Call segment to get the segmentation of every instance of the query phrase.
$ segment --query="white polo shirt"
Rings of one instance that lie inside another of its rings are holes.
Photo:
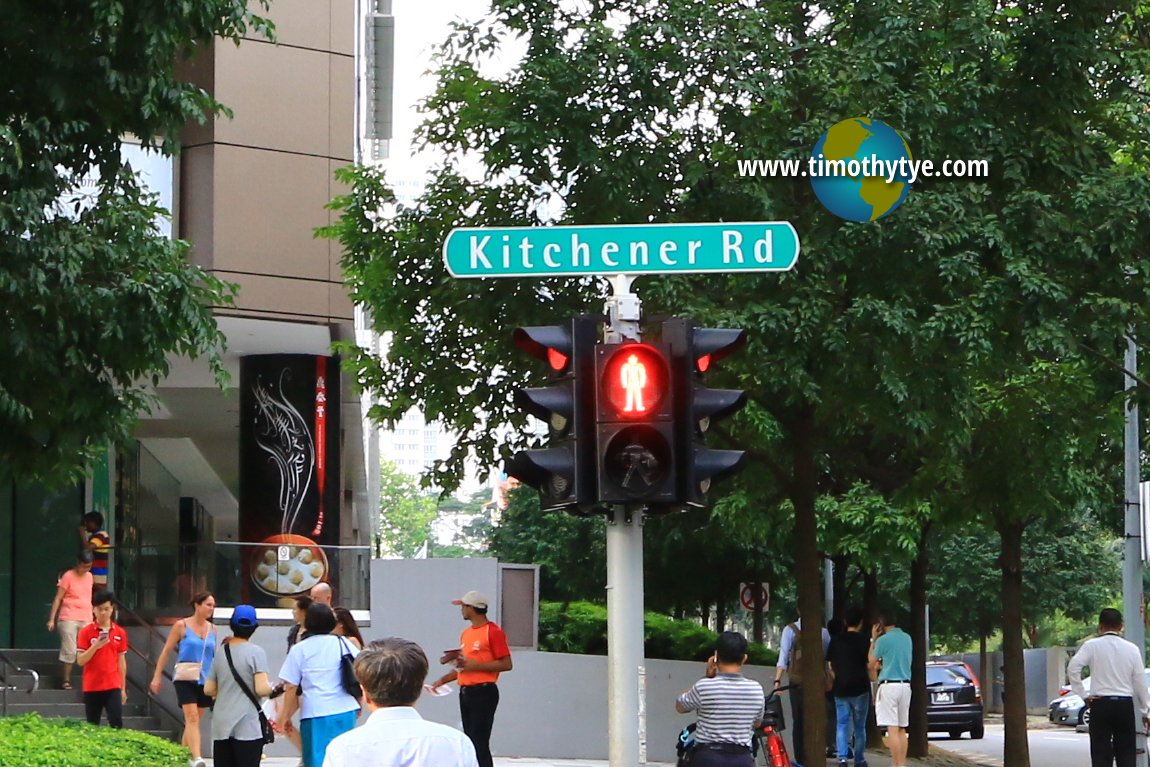
[[[473,743],[463,732],[442,724],[425,721],[412,706],[398,706],[378,709],[372,713],[362,726],[336,737],[327,747],[323,767],[479,767]]]

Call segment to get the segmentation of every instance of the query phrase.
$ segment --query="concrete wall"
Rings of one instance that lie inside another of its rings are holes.
[[[1067,651],[1064,647],[1024,649],[1024,670],[1026,685],[1026,703],[1029,714],[1043,715],[1048,713],[1050,701],[1057,696],[1059,688],[1066,678]],[[1002,702],[1001,667],[1003,663],[1002,652],[988,653],[990,668],[985,674],[980,667],[980,657],[978,653],[962,655],[962,660],[971,666],[981,682],[984,704],[987,711],[998,712],[1003,711]]]
[[[513,670],[500,676],[500,703],[491,740],[495,755],[595,759],[607,759],[607,657],[539,652],[513,648]],[[459,632],[466,626],[451,601],[474,587],[492,600],[491,618],[499,623],[499,563],[493,559],[431,559],[427,560],[375,560],[372,564],[372,628],[364,634],[369,639],[395,635],[414,640],[424,648],[432,663],[432,679],[445,669],[435,663],[442,650],[458,645]],[[646,664],[648,760],[675,762],[674,747],[679,731],[695,718],[674,712],[674,697],[703,675],[704,664],[650,659]],[[417,708],[425,718],[461,728],[457,693],[440,698],[422,697]],[[747,674],[768,686],[773,679],[774,667],[748,667]]]

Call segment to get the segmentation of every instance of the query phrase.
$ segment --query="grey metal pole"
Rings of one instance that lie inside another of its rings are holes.
[[[1138,646],[1141,655],[1145,656],[1145,622],[1142,571],[1143,567],[1142,520],[1140,501],[1140,484],[1141,476],[1139,450],[1138,409],[1131,395],[1126,402],[1126,415],[1124,435],[1125,470],[1125,535],[1123,573],[1123,615],[1125,623],[1125,638]],[[1125,389],[1129,397],[1137,384],[1137,350],[1133,336],[1128,334],[1125,361]],[[1137,729],[1136,746],[1138,763],[1145,763],[1147,739],[1139,720]]]
[[[1125,443],[1125,536],[1123,574],[1123,609],[1125,624],[1125,637],[1132,642],[1145,654],[1145,638],[1142,563],[1140,491],[1140,473],[1138,418],[1138,409],[1132,397],[1126,402]],[[1137,354],[1134,338],[1127,336],[1125,388],[1129,395],[1137,385]]]
[[[606,529],[607,567],[609,695],[609,718],[608,727],[610,767],[638,767],[640,754],[640,733],[643,728],[640,718],[640,682],[643,666],[643,567],[642,512],[631,514],[617,508]]]
[[[645,677],[644,660],[642,506],[624,508],[616,507],[609,518],[606,531],[608,626],[608,731],[610,767],[636,767],[644,760],[645,744],[645,695],[641,686]],[[608,325],[604,340],[610,343],[640,339],[639,323],[641,307],[638,297],[629,291],[634,277],[619,275],[610,279],[614,294],[607,302]]]

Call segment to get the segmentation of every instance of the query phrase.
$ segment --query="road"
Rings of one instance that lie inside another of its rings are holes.
[[[1081,767],[1090,763],[1088,734],[1075,732],[1071,727],[1031,729],[1028,734],[1030,753],[1030,763],[1036,767]],[[999,767],[1003,764],[1004,736],[1002,722],[993,723],[987,720],[984,739],[977,741],[967,739],[949,740],[945,738],[931,737],[931,744],[991,767]]]

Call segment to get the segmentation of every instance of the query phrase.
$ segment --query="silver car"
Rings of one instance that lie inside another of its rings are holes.
[[[1071,691],[1068,684],[1060,688],[1059,696],[1052,700],[1049,705],[1049,721],[1056,723],[1074,726],[1081,725],[1088,728],[1090,714],[1081,697]],[[1090,690],[1091,679],[1086,677],[1083,681],[1084,690],[1089,694]],[[1150,692],[1150,668],[1145,670],[1148,692]]]

